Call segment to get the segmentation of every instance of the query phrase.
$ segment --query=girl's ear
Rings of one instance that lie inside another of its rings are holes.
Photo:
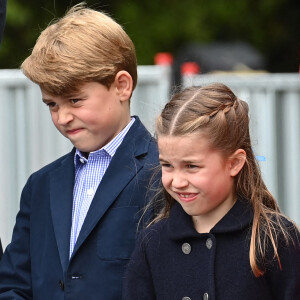
[[[235,176],[237,175],[244,165],[246,160],[246,154],[245,150],[241,149],[237,149],[229,158],[230,170],[230,175],[234,177]]]
[[[131,75],[126,71],[120,71],[116,74],[115,81],[116,86],[120,99],[120,101],[125,101],[129,100],[132,94],[133,85],[133,81]]]

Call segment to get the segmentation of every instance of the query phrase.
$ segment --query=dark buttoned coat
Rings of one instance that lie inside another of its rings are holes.
[[[149,180],[152,175],[154,165],[158,165],[158,156],[157,145],[137,117],[114,156],[96,192],[80,232],[71,257],[69,259],[69,250],[72,215],[73,190],[75,174],[74,165],[74,154],[75,150],[33,174],[29,179],[22,192],[20,207],[14,230],[11,244],[7,247],[0,263],[0,299],[69,300],[121,300],[122,282],[125,268],[135,244],[137,225],[147,198]]]
[[[141,300],[194,300],[198,299],[245,300],[292,300],[300,299],[300,254],[299,233],[296,229],[291,231],[295,244],[287,246],[279,236],[279,247],[278,252],[281,260],[282,270],[280,270],[277,261],[273,259],[272,251],[268,252],[267,257],[269,261],[266,265],[267,270],[264,276],[256,278],[251,269],[249,259],[249,252],[252,217],[252,212],[246,201],[238,200],[230,211],[207,233],[200,234],[194,229],[191,217],[186,214],[178,203],[172,207],[170,217],[155,224],[144,231],[139,238],[125,276],[123,299],[128,300],[136,299]]]

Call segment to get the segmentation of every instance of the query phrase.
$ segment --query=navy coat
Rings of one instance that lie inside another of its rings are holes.
[[[283,242],[279,240],[279,254],[282,265],[282,271],[279,270],[277,261],[273,260],[272,252],[267,254],[269,261],[265,275],[258,278],[254,276],[250,266],[249,255],[250,236],[251,232],[252,213],[250,208],[246,202],[239,200],[227,214],[211,229],[210,233],[199,234],[194,228],[191,217],[185,213],[179,204],[175,203],[171,210],[170,217],[151,226],[142,233],[139,238],[126,272],[124,286],[123,299],[128,300],[136,299],[141,300],[186,300],[207,299],[212,300],[216,299],[227,300],[273,300],[277,299],[284,300],[293,300],[300,299],[300,255],[299,232],[292,232],[296,245],[285,246]]]
[[[11,244],[7,247],[0,264],[0,299],[63,300],[61,299],[116,300],[121,299],[122,281],[124,270],[135,244],[137,223],[139,219],[146,200],[147,187],[153,170],[153,165],[158,165],[158,158],[157,145],[137,117],[136,120],[128,132],[113,158],[97,190],[77,240],[71,259],[69,261],[69,249],[71,225],[74,178],[74,150],[68,154],[31,175],[22,192],[20,210],[18,214]]]

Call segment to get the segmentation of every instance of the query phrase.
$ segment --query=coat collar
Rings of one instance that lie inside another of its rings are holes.
[[[226,215],[211,229],[210,233],[214,234],[219,233],[227,233],[242,230],[250,225],[252,221],[253,215],[251,207],[248,201],[244,199],[238,199],[234,205]],[[199,237],[200,234],[196,231],[193,225],[192,218],[184,211],[179,203],[175,202],[171,209],[170,216],[166,222],[167,229],[167,233],[170,238],[174,240],[178,240],[182,239],[189,238]]]

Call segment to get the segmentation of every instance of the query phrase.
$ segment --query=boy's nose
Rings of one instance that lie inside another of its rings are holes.
[[[61,107],[57,113],[57,123],[60,125],[65,125],[67,124],[73,120],[73,116],[71,112],[68,109],[62,108]]]

